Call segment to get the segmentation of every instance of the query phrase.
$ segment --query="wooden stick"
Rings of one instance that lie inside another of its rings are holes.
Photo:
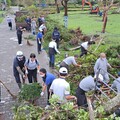
[[[5,88],[10,95],[15,99],[18,97],[14,95],[11,93],[11,92],[1,80],[0,81],[0,82]]]

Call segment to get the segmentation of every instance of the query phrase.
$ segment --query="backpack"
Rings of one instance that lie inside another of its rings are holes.
[[[36,58],[35,61],[37,65],[38,63],[38,62]],[[30,61],[28,58],[27,64],[29,64],[29,60]]]

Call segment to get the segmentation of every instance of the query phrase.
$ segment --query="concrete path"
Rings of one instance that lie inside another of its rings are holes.
[[[37,52],[36,41],[29,41],[32,42],[33,46],[29,46],[26,44],[26,40],[23,39],[23,46],[18,46],[16,35],[16,27],[14,21],[14,17],[16,16],[10,16],[13,17],[13,29],[11,32],[9,29],[6,21],[6,17],[3,22],[3,23],[0,24],[0,65],[0,80],[2,80],[12,93],[16,95],[18,94],[19,89],[15,81],[12,70],[13,60],[15,56],[17,51],[19,50],[23,51],[24,54],[28,59],[31,52],[35,53],[37,56],[38,61],[39,59],[40,65],[40,66],[45,68],[49,71],[48,63],[48,59],[47,55],[45,51],[42,51],[42,53],[38,55]],[[2,94],[2,100],[6,101],[5,102],[4,104],[0,104],[0,112],[4,112],[4,114],[2,116],[0,113],[0,120],[10,120],[14,119],[11,117],[13,116],[11,108],[15,102],[3,86],[1,86]],[[39,101],[40,105],[40,106],[45,107],[46,103],[46,94],[43,98],[42,96]],[[15,7],[11,9],[15,12],[17,10],[19,10]],[[23,37],[27,35],[29,33],[25,32],[23,33]],[[41,79],[41,78],[39,78],[39,82],[43,81]],[[26,82],[28,82],[27,80]]]

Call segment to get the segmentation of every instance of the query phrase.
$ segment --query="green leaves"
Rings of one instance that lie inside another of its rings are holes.
[[[24,100],[29,101],[29,100],[33,101],[34,100],[38,97],[40,97],[40,93],[42,90],[42,88],[40,84],[38,83],[33,83],[29,84],[25,84],[22,88],[19,94],[19,99],[20,101]]]

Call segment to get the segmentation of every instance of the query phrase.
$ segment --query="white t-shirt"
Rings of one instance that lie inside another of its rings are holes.
[[[55,95],[59,97],[60,101],[66,101],[65,95],[66,96],[70,94],[70,86],[68,82],[64,79],[60,78],[56,78],[58,79],[55,79],[52,83],[50,88],[53,92]]]
[[[80,45],[83,47],[87,50],[88,48],[88,42],[84,42]]]

